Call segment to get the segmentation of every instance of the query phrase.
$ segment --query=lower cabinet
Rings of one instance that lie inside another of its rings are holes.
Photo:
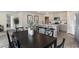
[[[62,31],[67,32],[67,24],[60,24],[59,27],[59,31]]]

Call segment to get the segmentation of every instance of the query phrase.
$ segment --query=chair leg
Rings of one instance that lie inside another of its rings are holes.
[[[54,43],[54,48],[58,47],[57,46],[57,38],[55,38]]]
[[[52,49],[52,44],[51,47]]]

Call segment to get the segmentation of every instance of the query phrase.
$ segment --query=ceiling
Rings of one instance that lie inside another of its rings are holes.
[[[26,11],[28,12],[40,14],[49,14],[56,13],[67,12],[65,11]]]
[[[2,12],[6,13],[4,12],[9,13],[17,13],[21,12],[28,13],[40,14],[42,15],[46,14],[50,14],[55,13],[67,12],[68,11],[0,11],[1,14]]]

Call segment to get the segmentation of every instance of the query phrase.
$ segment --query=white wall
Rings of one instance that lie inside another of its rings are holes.
[[[54,19],[54,17],[60,17],[60,19],[63,23],[67,23],[67,12],[65,11],[61,12],[56,12],[48,13],[44,15],[43,16],[43,20],[42,18],[44,24],[45,22],[45,16],[48,16],[49,17],[49,21],[52,22]]]
[[[67,12],[65,10],[64,12],[60,12],[56,13],[58,12],[54,13],[54,17],[60,17],[61,22],[63,23],[67,23]]]
[[[46,15],[41,15],[43,16],[42,19],[42,23],[45,24],[45,18],[46,16],[50,18],[49,19],[50,23],[53,19],[53,14],[44,14]]]
[[[27,15],[32,15],[34,20],[34,16],[39,16],[39,24],[42,24],[42,19],[43,19],[42,15],[35,13],[28,12],[24,13],[21,13],[24,15],[23,18],[20,19],[24,19],[22,21],[24,22],[22,23],[24,27],[27,23]],[[21,16],[22,16],[22,15],[21,14]]]
[[[4,29],[6,29],[6,17],[4,13],[0,13],[0,24],[4,26]]]
[[[75,33],[75,25],[76,19],[75,12],[71,11],[67,12],[67,33],[70,33],[74,35]]]

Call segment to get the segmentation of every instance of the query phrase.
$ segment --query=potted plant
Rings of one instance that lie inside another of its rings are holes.
[[[17,17],[15,18],[14,19],[15,28],[17,28],[17,26],[19,23],[19,18]]]

